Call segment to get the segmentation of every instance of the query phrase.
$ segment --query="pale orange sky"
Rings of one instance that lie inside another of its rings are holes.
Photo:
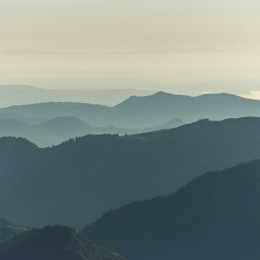
[[[120,87],[119,82],[126,82],[121,87],[131,87],[131,81],[134,88],[155,88],[179,92],[183,91],[189,93],[212,91],[226,91],[246,94],[250,91],[260,91],[260,1],[251,0],[221,0],[217,1],[209,0],[164,0],[158,1],[138,0],[127,0],[123,1],[115,0],[51,0],[0,0],[0,84],[14,83],[32,84],[43,87],[100,87],[100,81],[103,88],[108,81],[107,88]]]

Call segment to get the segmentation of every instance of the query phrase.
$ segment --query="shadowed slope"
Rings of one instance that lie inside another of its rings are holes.
[[[120,251],[128,258],[134,260],[151,260],[192,259],[217,260],[244,259],[256,260],[260,258],[260,250],[259,246],[260,236],[260,160],[251,163],[242,165],[219,172],[213,172],[199,177],[171,196],[158,198],[149,201],[134,203],[107,213],[99,220],[85,229],[82,233],[98,243]]]
[[[27,260],[31,259],[36,260],[107,260],[125,260],[119,254],[100,247],[84,239],[73,230],[69,228],[60,226],[56,226],[52,227],[47,227],[41,230],[32,231],[23,236],[11,241],[0,250],[0,260]]]
[[[23,232],[29,231],[29,229],[21,226],[15,225],[3,219],[0,219],[0,245],[7,241],[8,241],[14,238],[20,234],[25,233]]]
[[[0,139],[0,216],[17,223],[34,227],[45,226],[49,224],[61,224],[79,228],[94,221],[110,208],[116,208],[130,202],[152,198],[159,195],[165,195],[173,193],[196,177],[208,171],[223,169],[244,162],[250,161],[260,157],[260,118],[243,118],[214,122],[206,120],[173,129],[138,135],[120,137],[116,135],[88,136],[69,141],[51,148],[40,149],[22,139]]]

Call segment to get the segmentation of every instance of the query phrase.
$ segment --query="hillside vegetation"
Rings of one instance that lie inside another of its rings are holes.
[[[193,179],[208,171],[219,170],[244,162],[250,161],[260,157],[260,118],[243,118],[241,119],[233,119],[217,122],[205,120],[173,129],[138,135],[120,137],[116,135],[88,136],[71,140],[60,145],[49,148],[41,149],[24,139],[6,138],[0,138],[0,204],[0,215],[13,222],[32,227],[41,227],[51,224],[61,224],[73,227],[80,228],[96,220],[107,210],[121,206],[134,201],[149,199],[156,196],[170,194],[175,192]]]

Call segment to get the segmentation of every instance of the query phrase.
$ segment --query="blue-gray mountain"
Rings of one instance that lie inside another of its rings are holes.
[[[25,85],[0,85],[0,107],[4,107],[12,105],[21,105],[35,103],[47,102],[51,101],[56,102],[82,102],[96,104],[100,104],[113,105],[118,103],[127,98],[131,95],[142,95],[140,96],[148,95],[155,92],[154,91],[150,91],[134,89],[96,89],[92,87],[89,89],[74,89],[76,88],[68,89],[47,89],[41,88]]]
[[[118,250],[131,260],[156,260],[160,259],[169,260],[175,259],[226,260],[234,259],[239,260],[260,260],[260,249],[259,245],[260,235],[260,161],[253,162],[218,172],[212,172],[197,178],[174,194],[168,197],[162,197],[147,201],[134,203],[107,213],[99,220],[85,229],[83,234],[100,244]]]
[[[80,103],[46,103],[30,105],[16,106],[0,109],[0,118],[4,119],[9,118],[22,120],[31,123],[39,123],[56,117],[69,116],[75,116],[93,126],[102,126],[113,125],[116,127],[130,129],[138,129],[149,128],[157,125],[164,124],[174,118],[179,118],[185,122],[192,122],[200,119],[207,118],[214,120],[220,120],[228,118],[234,118],[248,116],[260,116],[260,101],[242,98],[234,95],[226,94],[212,94],[195,97],[175,95],[161,92],[149,96],[141,97],[133,96],[121,103],[113,107]]]
[[[195,121],[202,118],[218,119],[224,119],[229,117],[252,116],[260,116],[260,101],[247,99],[232,95],[226,94],[221,94],[203,95],[198,97],[180,96],[160,92],[150,96],[140,97],[133,96],[116,106],[112,107],[79,103],[46,103],[20,106],[16,106],[0,109],[0,137],[5,136],[23,137],[27,139],[41,147],[45,147],[60,144],[68,139],[89,134],[102,134],[106,133],[119,135],[139,133],[177,127],[187,122]]]
[[[0,137],[5,137],[9,136],[16,137],[22,137],[36,144],[40,147],[46,147],[59,144],[69,139],[78,137],[83,136],[89,134],[105,134],[105,133],[122,135],[153,131],[157,130],[177,127],[184,124],[183,120],[178,119],[174,119],[164,124],[155,126],[151,128],[143,129],[121,129],[113,126],[95,127],[91,126],[85,122],[73,116],[64,116],[62,117],[55,118],[36,124],[30,124],[25,122],[21,120],[13,119],[0,119]]]
[[[115,208],[137,200],[149,199],[159,195],[171,194],[196,177],[208,171],[223,169],[244,162],[250,161],[260,157],[260,118],[242,118],[225,120],[220,122],[204,120],[174,129],[136,135],[119,137],[115,135],[87,136],[66,142],[58,146],[42,149],[24,139],[8,138],[0,138],[0,216],[22,225],[35,227],[53,224],[61,224],[80,228],[94,221],[110,208]]]

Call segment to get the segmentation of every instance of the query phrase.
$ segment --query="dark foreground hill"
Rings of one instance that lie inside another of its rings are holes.
[[[21,234],[29,230],[30,229],[21,226],[15,225],[3,219],[0,219],[0,245],[7,241],[12,239],[20,234]]]
[[[260,118],[242,118],[225,120],[219,122],[204,120],[174,129],[130,136],[105,135],[99,136],[88,136],[69,141],[51,148],[40,149],[23,139],[7,138],[0,138],[0,216],[23,225],[33,227],[40,227],[52,224],[60,224],[80,228],[95,221],[107,210],[121,206],[134,201],[150,199],[156,196],[172,194],[184,185],[205,172],[222,169],[253,160],[260,157]]]
[[[0,249],[0,260],[123,260],[125,259],[118,254],[98,246],[83,238],[70,228],[59,226],[55,226],[51,227],[47,227],[41,230],[31,231],[11,241]]]
[[[211,172],[196,179],[171,196],[158,198],[148,201],[135,203],[107,213],[98,221],[84,230],[83,234],[100,244],[118,250],[131,260],[156,260],[160,259],[167,260],[177,259],[190,260],[196,259],[205,260],[228,260],[232,259],[241,260],[255,260],[260,259],[260,182],[260,161],[254,162],[219,172]]]

